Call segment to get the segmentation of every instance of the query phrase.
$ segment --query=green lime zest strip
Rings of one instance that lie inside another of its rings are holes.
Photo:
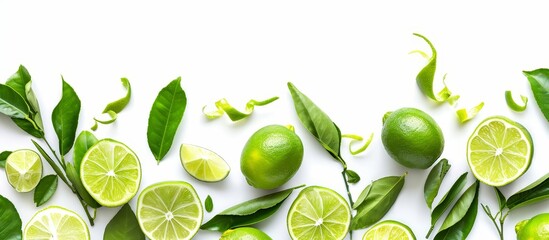
[[[220,118],[225,113],[233,122],[241,120],[251,115],[253,111],[255,106],[263,106],[275,101],[280,98],[276,96],[263,101],[251,100],[246,103],[245,111],[241,112],[230,105],[228,101],[224,98],[219,100],[215,102],[216,110],[212,111],[206,111],[207,105],[204,106],[202,110],[205,116],[210,119]]]
[[[460,122],[460,123],[464,123],[470,120],[476,116],[484,106],[484,102],[481,102],[481,103],[472,108],[468,110],[464,108],[460,109],[457,110],[456,113]]]
[[[109,117],[108,119],[104,120],[94,117],[95,124],[90,128],[94,131],[98,129],[98,123],[105,124],[110,124],[116,121],[117,117],[118,112],[119,113],[126,107],[130,100],[131,96],[131,86],[129,80],[126,78],[121,78],[121,81],[123,86],[126,90],[126,92],[125,96],[119,99],[108,104],[105,108],[102,113],[108,115]]]
[[[506,90],[508,91],[505,91],[505,99],[508,106],[508,107],[514,111],[519,112],[521,112],[525,110],[527,106],[528,99],[526,96],[520,95],[521,101],[522,99],[522,104],[519,104],[513,99],[512,94],[510,90]]]
[[[341,137],[343,138],[347,138],[351,139],[351,141],[349,145],[349,151],[352,155],[356,155],[366,150],[372,141],[374,134],[375,133],[371,133],[362,146],[362,147],[359,148],[355,150],[352,150],[352,145],[356,144],[355,143],[363,141],[364,139],[363,137],[358,135],[352,134],[342,134]]]

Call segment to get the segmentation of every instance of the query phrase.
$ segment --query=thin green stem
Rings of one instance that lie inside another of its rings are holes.
[[[43,138],[42,138],[50,150],[53,154],[58,163],[60,164],[63,169],[66,169],[66,164],[65,166],[64,161],[60,161],[62,160],[57,156],[57,154],[48,141],[44,136]]]
[[[77,195],[82,206],[90,223],[91,226],[94,226],[94,217],[92,217],[87,206],[84,202],[82,198],[81,197]],[[94,214],[95,216],[95,213]]]
[[[503,230],[504,222],[509,213],[509,211],[506,212],[506,214],[502,214],[504,209],[499,210],[499,211],[497,214],[493,216],[490,210],[490,208],[486,205],[480,205],[482,206],[484,211],[489,218],[490,218],[499,234],[500,240],[504,240]],[[499,220],[499,224],[498,225],[498,220]],[[499,215],[499,219],[498,218]]]

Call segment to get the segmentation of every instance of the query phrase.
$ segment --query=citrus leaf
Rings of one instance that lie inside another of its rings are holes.
[[[66,155],[73,146],[75,139],[81,105],[80,99],[72,87],[62,78],[62,96],[59,102],[52,112],[52,123],[59,140],[59,151],[62,156]]]
[[[52,197],[55,192],[57,188],[58,183],[58,179],[57,175],[53,174],[52,175],[48,175],[43,177],[38,184],[35,189],[34,194],[34,201],[37,207],[41,206],[45,203]]]
[[[519,191],[508,198],[506,203],[508,208],[511,210],[521,207],[529,205],[549,198],[549,174],[547,174],[542,177]]]
[[[9,240],[18,240],[22,239],[22,222],[16,208],[11,201],[1,195],[0,196],[0,223],[2,223],[2,227],[0,227],[0,239]]]
[[[527,78],[530,84],[533,94],[538,106],[546,119],[549,121],[549,69],[541,68],[543,69],[538,69],[531,71],[523,71],[523,73]]]
[[[449,208],[451,204],[465,186],[467,178],[467,172],[461,175],[452,186],[448,192],[444,195],[436,206],[431,213],[431,226],[426,238],[428,238],[433,230],[436,223],[447,209]]]
[[[12,118],[29,119],[29,107],[25,101],[23,97],[10,87],[4,84],[0,84],[0,113],[4,114]]]
[[[346,171],[345,169],[345,174],[346,174],[348,179],[347,182],[350,183],[358,183],[360,180],[361,179],[359,175],[354,171],[347,169]]]
[[[80,168],[81,162],[84,156],[88,149],[96,143],[97,143],[98,139],[91,132],[87,131],[82,131],[78,136],[76,139],[74,147],[74,156],[73,160],[75,169],[79,176],[80,172]]]
[[[276,96],[263,101],[249,100],[246,104],[245,110],[242,112],[236,109],[232,106],[229,103],[225,98],[219,100],[215,102],[216,110],[212,111],[206,111],[207,106],[204,106],[202,110],[204,115],[209,119],[213,119],[221,117],[225,112],[229,118],[233,121],[238,121],[248,117],[252,114],[255,106],[264,106],[279,99]]]
[[[521,95],[520,96],[522,103],[522,104],[517,103],[514,99],[510,90],[506,90],[508,91],[505,91],[505,99],[508,107],[512,110],[517,112],[521,112],[525,110],[527,106],[528,100],[529,99],[525,96]]]
[[[474,224],[478,210],[479,183],[477,181],[468,188],[458,200],[448,215],[443,224],[439,233],[435,236],[434,240],[441,240],[458,239],[465,240],[470,232]]]
[[[6,81],[6,85],[10,87],[14,90],[21,96],[22,96],[25,101],[25,102],[29,102],[26,96],[26,86],[30,81],[31,83],[31,77],[27,69],[22,65],[20,65],[17,71]]]
[[[40,128],[36,122],[30,119],[11,118],[12,120],[18,127],[32,136],[38,138],[43,138],[44,136],[44,131]],[[39,117],[39,114],[35,115]]]
[[[211,212],[213,209],[213,201],[210,195],[209,194],[205,200],[205,209],[207,212]]]
[[[98,118],[94,118],[95,123],[93,127],[91,129],[95,131],[97,129],[98,123],[105,124],[110,124],[116,121],[117,117],[117,114],[121,112],[127,105],[129,102],[131,98],[131,86],[129,80],[126,78],[121,78],[121,81],[123,86],[126,90],[126,92],[125,96],[121,98],[110,103],[104,108],[103,113],[108,115],[110,118],[106,120],[102,120]]]
[[[442,159],[432,168],[425,182],[424,187],[424,197],[428,207],[431,209],[433,201],[438,194],[441,185],[444,178],[449,170],[451,166],[446,159]]]
[[[170,149],[178,127],[182,119],[186,106],[187,101],[185,93],[180,84],[182,77],[178,77],[161,90],[153,103],[149,116],[147,134],[148,145],[158,163],[160,162]]]
[[[507,201],[505,197],[497,187],[495,187],[493,188],[496,194],[500,211],[504,209],[506,207],[507,203]]]
[[[12,152],[10,151],[4,151],[0,153],[0,168],[5,168],[5,164],[8,157]]]
[[[118,212],[109,222],[106,226],[103,238],[105,240],[117,240],[121,239],[132,240],[142,240],[146,238],[140,227],[135,214],[131,208],[128,204],[124,204]]]

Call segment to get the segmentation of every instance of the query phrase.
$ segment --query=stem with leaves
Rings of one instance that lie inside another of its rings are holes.
[[[506,209],[502,208],[494,215],[493,216],[490,209],[487,205],[481,204],[481,207],[482,205],[484,211],[491,220],[496,228],[498,232],[500,239],[500,240],[504,240],[503,229],[504,223],[510,211],[509,210],[505,211],[505,210]]]

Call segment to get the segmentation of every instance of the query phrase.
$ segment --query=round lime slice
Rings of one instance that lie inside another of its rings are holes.
[[[17,192],[28,192],[34,189],[38,184],[41,178],[42,174],[42,164],[40,156],[35,152],[31,150],[24,149],[22,150],[18,150],[11,153],[6,160],[5,170],[9,184],[14,187]]]
[[[228,164],[218,155],[212,151],[202,147],[189,144],[182,144],[180,150],[180,156],[181,162],[185,170],[193,177],[201,181],[210,182],[217,182],[222,180],[226,178],[230,172],[230,168]]]
[[[50,206],[39,211],[32,217],[25,227],[22,239],[31,240],[60,239],[58,240],[67,239],[65,240],[73,239],[86,240],[91,239],[87,225],[81,217],[72,211],[58,206]]]
[[[416,238],[414,234],[411,229],[407,226],[399,222],[391,220],[386,220],[375,225],[365,232],[363,236],[362,240],[383,240],[387,239],[394,240],[415,240]]]

